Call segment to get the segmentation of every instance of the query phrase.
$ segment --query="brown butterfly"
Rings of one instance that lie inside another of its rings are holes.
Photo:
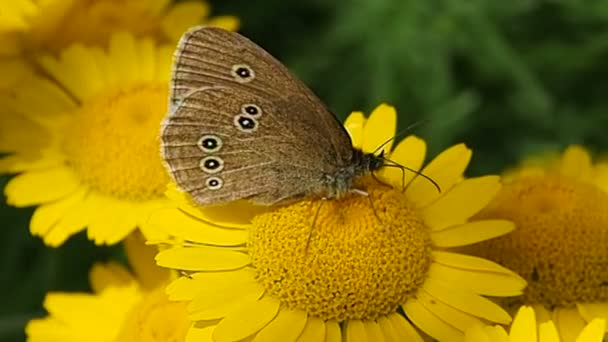
[[[175,53],[170,88],[169,113],[162,125],[161,138],[163,159],[175,182],[201,205],[220,204],[240,199],[246,199],[257,204],[271,205],[311,196],[323,198],[339,198],[353,191],[354,181],[387,165],[382,154],[365,153],[353,147],[348,133],[337,119],[311,91],[279,62],[257,45],[239,34],[212,27],[195,27],[183,36]]]

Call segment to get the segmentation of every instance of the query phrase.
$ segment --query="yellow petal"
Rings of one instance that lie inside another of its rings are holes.
[[[45,244],[55,247],[60,246],[67,239],[71,236],[83,230],[87,226],[89,225],[91,218],[91,210],[94,209],[90,206],[91,196],[90,190],[81,201],[79,201],[69,210],[65,214],[52,228],[52,229],[43,236]]]
[[[212,335],[215,328],[215,325],[199,327],[198,328],[197,324],[193,324],[186,335],[185,342],[214,342]]]
[[[416,172],[419,171],[423,164],[426,156],[426,142],[418,137],[412,135],[405,138],[399,143],[390,155],[390,161],[385,164],[392,164],[391,161],[401,166],[409,168],[409,170],[405,170],[395,167],[385,166],[382,170],[382,177],[398,189],[402,189],[416,176]]]
[[[435,262],[444,265],[467,270],[471,270],[485,272],[491,272],[513,276],[522,281],[522,285],[525,285],[523,278],[515,275],[515,273],[504,267],[496,263],[483,258],[456,253],[440,251],[432,251],[433,258]]]
[[[144,38],[137,42],[136,43],[136,49],[139,63],[140,73],[140,80],[143,82],[149,82],[154,80],[155,74],[156,62],[155,58],[156,58],[155,46],[154,41],[150,38]]]
[[[497,342],[499,341],[494,341],[490,339],[490,338],[486,333],[483,326],[475,326],[470,328],[465,332],[465,336],[464,341],[467,342]]]
[[[405,319],[402,315],[397,313],[393,313],[388,315],[388,319],[396,333],[399,338],[398,341],[423,342],[423,339],[413,326],[411,325],[409,321]]]
[[[249,268],[234,271],[197,273],[187,282],[180,284],[173,283],[167,291],[171,298],[180,297],[184,298],[184,295],[178,292],[185,290],[195,294],[187,308],[190,313],[195,313],[198,318],[204,316],[208,319],[215,319],[224,317],[227,313],[225,304],[231,304],[230,302],[246,297],[255,297],[255,301],[263,295],[263,287],[255,281],[254,272]]]
[[[475,221],[464,224],[451,227],[437,231],[432,231],[430,234],[434,245],[440,247],[452,247],[469,245],[507,234],[515,229],[515,226],[513,222],[504,220],[484,220],[480,221]]]
[[[490,337],[490,341],[495,342],[507,342],[509,341],[509,337],[504,329],[500,326],[486,326],[484,329],[485,333]]]
[[[386,156],[390,153],[393,142],[390,138],[394,138],[396,131],[396,126],[397,116],[395,108],[385,104],[381,104],[372,112],[365,125],[363,132],[363,137],[362,150],[367,153],[375,152],[377,155],[383,150]],[[381,150],[378,149],[382,146]]]
[[[119,242],[136,229],[137,225],[137,218],[134,216],[135,212],[135,206],[133,203],[114,198],[97,193],[91,193],[89,205],[92,207],[91,214],[91,221],[87,230],[87,235],[89,239],[94,241],[95,244],[100,245],[104,244],[109,245]]]
[[[472,153],[464,144],[458,144],[444,151],[428,164],[422,171],[423,174],[430,178],[438,184],[440,188],[440,192],[431,182],[423,177],[416,177],[408,186],[406,193],[407,197],[417,204],[418,207],[424,207],[445,194],[457,183],[462,180],[463,174],[471,159]]]
[[[386,316],[382,316],[377,319],[377,320],[379,327],[383,334],[384,338],[387,342],[397,342],[403,339],[402,338],[393,326],[391,322]]]
[[[280,302],[272,297],[265,297],[256,302],[246,304],[236,310],[230,314],[219,323],[213,333],[213,339],[217,342],[229,342],[241,340],[256,333],[263,328],[272,320],[275,318],[279,310]]]
[[[540,323],[538,327],[538,342],[560,342],[559,335],[555,326],[552,321],[547,321],[549,322]]]
[[[156,69],[156,74],[155,79],[159,81],[168,81],[171,73],[172,59],[173,52],[175,48],[172,46],[163,46],[157,49],[156,62],[157,60]]]
[[[433,229],[438,230],[451,226],[465,223],[471,217],[485,207],[495,196],[501,188],[500,177],[496,176],[486,176],[484,177],[472,178],[462,181],[431,204],[422,211],[423,217],[426,224]]]
[[[444,284],[448,284],[455,288],[484,295],[497,296],[513,296],[522,294],[523,289],[527,284],[522,278],[500,266],[484,259],[460,255],[450,260],[439,260],[430,265],[427,278],[436,280]],[[438,254],[446,252],[433,252]]]
[[[342,334],[340,326],[338,322],[334,320],[330,320],[332,321],[327,321],[325,324],[326,327],[325,342],[341,342],[342,340]]]
[[[155,258],[159,266],[190,271],[209,271],[232,270],[246,266],[250,261],[248,255],[243,253],[231,251],[224,248],[210,247],[201,246],[193,248],[179,247],[174,247],[160,252]]]
[[[174,236],[180,237],[189,241],[218,246],[236,246],[245,244],[249,235],[246,230],[221,228],[195,218],[176,208],[165,208],[152,213],[147,224],[153,228]]]
[[[63,198],[76,191],[81,185],[80,181],[72,169],[68,167],[60,167],[51,169],[39,171],[32,171],[21,174],[10,180],[5,189],[8,204],[19,207],[25,207],[54,201]]]
[[[264,292],[262,288],[248,287],[241,292],[236,296],[222,296],[214,297],[207,302],[205,307],[200,308],[196,311],[189,312],[189,319],[196,321],[205,321],[221,319],[245,305],[256,302],[261,298]]]
[[[142,288],[151,290],[167,283],[170,276],[170,270],[157,266],[154,261],[154,257],[158,251],[158,247],[146,245],[142,235],[138,232],[133,232],[124,241],[125,252],[129,263],[137,277],[139,283]]]
[[[86,188],[82,187],[72,194],[67,196],[67,197],[51,203],[41,205],[35,210],[30,222],[30,231],[33,236],[44,236],[64,217],[79,204],[83,201],[87,192]]]
[[[419,291],[416,296],[417,302],[424,306],[429,311],[442,320],[449,323],[453,327],[463,332],[470,327],[483,324],[483,322],[477,318],[447,304],[425,291]]]
[[[302,332],[298,338],[296,342],[323,342],[325,339],[325,323],[320,318],[314,317],[308,317],[306,324]]]
[[[592,176],[593,181],[596,186],[605,192],[608,193],[608,163],[604,162],[600,162],[595,165],[594,172]]]
[[[83,46],[78,44],[70,47],[63,51],[61,55],[61,62],[63,65],[62,71],[68,75],[63,74],[64,85],[77,99],[82,100],[90,99],[97,95],[103,86],[102,82],[103,78],[94,58],[88,49]]]
[[[240,26],[240,22],[238,18],[234,16],[224,15],[226,16],[216,16],[212,18],[207,21],[206,25],[216,27],[222,28],[229,31],[237,31]]]
[[[370,342],[373,340],[368,339],[364,323],[360,320],[348,320],[345,324],[345,329],[346,341],[353,342]]]
[[[34,152],[28,151],[21,151],[17,153],[0,158],[0,173],[19,173],[27,171],[38,171],[60,167],[65,164],[65,157],[53,150],[51,151],[45,151],[41,153],[38,151]]]
[[[576,305],[578,310],[580,314],[584,319],[587,323],[595,318],[600,318],[608,320],[608,302],[599,302],[597,303],[577,303]]]
[[[363,137],[363,130],[366,120],[365,115],[361,112],[354,112],[349,115],[344,124],[344,126],[348,133],[351,139],[353,147],[358,149],[362,149]]]
[[[136,281],[126,268],[117,262],[109,262],[105,264],[97,263],[91,269],[89,273],[89,281],[94,292],[98,293],[109,286],[121,287],[122,286],[128,286]]]
[[[509,336],[511,342],[537,342],[537,328],[535,316],[534,311],[531,307],[526,306],[522,306],[519,310],[515,317],[510,329]]]
[[[606,320],[597,318],[593,320],[587,325],[585,327],[576,340],[576,342],[599,342],[603,341],[604,336],[606,332]]]
[[[450,286],[446,286],[432,279],[427,279],[423,285],[423,289],[434,297],[450,306],[467,313],[490,321],[502,324],[507,324],[511,322],[511,318],[507,312],[498,305],[486,298],[470,292],[456,289]]]
[[[135,48],[135,38],[129,33],[121,32],[113,35],[110,39],[108,56],[111,64],[119,76],[121,81],[126,82],[133,81],[137,81],[139,77],[139,71],[137,58],[137,54]]]
[[[303,330],[306,324],[307,318],[307,313],[303,311],[282,308],[270,323],[259,332],[253,340],[253,342],[268,342],[283,341],[288,342],[296,340]]]
[[[460,341],[464,339],[464,334],[425,308],[422,304],[415,300],[410,300],[402,306],[404,311],[409,319],[411,321],[419,328],[430,336],[440,341]]]
[[[553,321],[555,324],[559,333],[562,342],[574,342],[579,334],[584,328],[586,323],[575,308],[556,308],[553,312]]]
[[[208,4],[200,2],[183,2],[173,5],[163,19],[161,23],[161,28],[165,34],[172,40],[177,41],[183,33],[200,22],[201,19],[207,16],[209,12],[209,8]]]
[[[363,321],[367,338],[370,341],[387,342],[381,329],[380,324],[375,321]]]
[[[577,179],[589,179],[592,173],[592,168],[591,157],[588,151],[577,145],[572,145],[567,148],[563,154],[560,167],[560,173],[565,176]]]

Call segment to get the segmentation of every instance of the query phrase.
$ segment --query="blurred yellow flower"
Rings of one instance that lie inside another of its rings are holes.
[[[476,326],[468,329],[465,335],[465,342],[563,342],[559,337],[556,327],[553,321],[549,320],[543,321],[535,313],[534,308],[527,306],[523,306],[518,311],[512,323],[508,334],[501,326]],[[586,325],[579,333],[574,336],[576,342],[602,342],[606,329],[606,320],[597,318]]]
[[[33,52],[37,54],[41,52],[59,52],[76,42],[92,45],[105,46],[115,31],[127,31],[137,37],[149,36],[159,40],[177,41],[182,33],[190,27],[201,24],[217,26],[234,31],[238,26],[238,20],[234,17],[228,16],[209,18],[210,9],[206,2],[197,0],[174,2],[170,0],[13,0],[0,2],[0,55],[14,55],[24,52]]]
[[[511,296],[521,294],[526,282],[507,269],[483,259],[450,252],[448,248],[466,245],[504,234],[513,229],[513,224],[505,220],[485,220],[470,222],[469,218],[485,206],[500,189],[499,177],[493,176],[463,179],[463,173],[469,163],[471,151],[462,144],[448,148],[421,171],[441,185],[441,193],[426,179],[406,173],[404,192],[401,172],[388,171],[378,176],[397,186],[395,190],[370,178],[357,185],[370,196],[353,195],[336,201],[307,200],[278,208],[262,208],[239,202],[225,206],[197,209],[183,192],[173,189],[167,193],[177,203],[175,208],[166,208],[153,214],[148,223],[151,229],[163,230],[171,239],[155,241],[170,247],[157,254],[158,265],[190,273],[172,283],[167,290],[172,300],[188,302],[189,318],[195,322],[189,333],[188,341],[234,341],[254,337],[254,341],[423,341],[416,327],[440,341],[462,341],[465,329],[485,321],[507,324],[512,319],[505,311],[483,296]],[[396,109],[381,104],[367,120],[362,113],[353,113],[345,124],[356,146],[369,153],[395,133]],[[390,144],[385,147],[391,159],[417,171],[422,167],[426,152],[425,141],[410,135],[391,152]]]
[[[0,160],[0,173],[21,173],[10,180],[5,189],[8,204],[21,207],[38,205],[30,224],[32,234],[41,236],[49,246],[59,246],[70,236],[86,228],[89,238],[100,244],[112,244],[118,242],[141,225],[151,212],[167,202],[164,192],[168,178],[161,164],[157,137],[161,121],[166,111],[170,68],[173,46],[157,46],[150,38],[136,39],[129,33],[118,33],[111,36],[108,51],[78,44],[63,50],[58,58],[47,56],[40,58],[40,65],[49,77],[33,76],[28,79],[26,87],[18,87],[0,95],[1,107],[12,114],[0,116],[0,152],[9,153]]]
[[[586,324],[596,317],[608,319],[608,163],[602,162],[593,164],[589,153],[581,146],[570,146],[561,156],[529,159],[520,167],[506,173],[504,188],[490,205],[476,216],[481,219],[511,219],[518,227],[513,233],[475,245],[466,250],[476,255],[496,261],[514,270],[528,281],[529,285],[522,297],[513,300],[513,306],[537,304],[537,312],[552,318],[563,342],[573,341]]]
[[[145,246],[139,236],[133,234],[126,242],[127,255],[134,273],[130,273],[125,267],[115,263],[94,265],[89,276],[94,293],[48,293],[43,305],[49,316],[31,321],[26,326],[27,342],[36,342],[60,341],[65,342],[97,341],[102,342],[112,341],[119,342],[152,342],[183,341],[190,324],[186,316],[185,305],[169,301],[163,289],[169,279],[169,272],[154,265],[153,260],[154,247]]]

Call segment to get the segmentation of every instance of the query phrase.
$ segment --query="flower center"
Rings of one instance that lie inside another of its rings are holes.
[[[428,230],[412,204],[399,192],[378,184],[367,186],[368,197],[358,194],[352,194],[342,199],[326,201],[304,201],[254,217],[249,246],[253,264],[258,272],[257,276],[268,292],[280,299],[286,306],[306,311],[309,315],[327,320],[373,319],[393,312],[415,293],[424,280],[431,261],[431,244]]]
[[[164,287],[160,287],[157,290],[144,294],[142,301],[133,307],[123,324],[120,332],[116,341],[121,342],[129,342],[133,341],[148,342],[184,342],[190,323],[187,318],[187,314],[186,305],[182,302],[170,302],[167,296],[164,292]]]
[[[518,228],[509,235],[487,241],[472,247],[474,253],[493,260],[515,271],[527,279],[529,284],[522,299],[528,304],[541,303],[549,307],[558,306],[570,306],[577,302],[591,302],[608,300],[608,195],[594,186],[559,177],[531,177],[522,179],[506,185],[491,205],[479,214],[479,218],[500,218],[512,220]]]
[[[93,188],[103,193],[129,200],[145,200],[162,196],[169,178],[163,169],[159,153],[158,134],[161,120],[166,110],[167,85],[140,85],[115,90],[104,94],[84,104],[76,114],[64,142],[69,161],[86,183]]]

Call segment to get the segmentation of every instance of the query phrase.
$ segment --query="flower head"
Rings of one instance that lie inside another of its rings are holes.
[[[127,253],[134,273],[129,272],[126,268],[116,263],[93,266],[90,275],[93,293],[48,293],[43,304],[48,313],[47,317],[30,321],[25,329],[29,342],[48,341],[55,340],[68,342],[85,341],[94,341],[105,342],[110,341],[125,342],[129,341],[154,342],[182,342],[191,323],[187,320],[185,307],[182,303],[170,302],[164,292],[164,287],[169,279],[169,273],[153,264],[152,258],[155,248],[144,245],[142,239],[136,234],[127,239]]]
[[[208,19],[209,7],[204,1],[189,1],[172,4],[171,0],[103,0],[99,1],[83,0],[52,0],[46,1],[16,0],[14,1],[3,1],[0,7],[0,55],[13,55],[26,51],[45,51],[58,52],[74,43],[94,44],[102,46],[106,45],[113,33],[120,30],[128,31],[138,37],[152,36],[158,39],[176,41],[187,28],[203,23],[231,30],[237,29],[238,22],[236,18],[228,16]]]
[[[475,254],[498,262],[514,270],[527,279],[529,285],[523,296],[513,300],[513,304],[537,304],[550,310],[562,338],[567,341],[595,317],[608,319],[608,164],[600,162],[594,165],[588,152],[580,146],[570,146],[561,156],[529,160],[522,166],[507,173],[505,185],[490,205],[476,216],[481,219],[508,219],[516,223],[517,229],[510,234],[472,246],[467,250]]]
[[[461,340],[467,328],[480,322],[510,323],[508,314],[482,295],[507,296],[520,294],[526,283],[509,270],[486,260],[450,252],[448,248],[473,243],[504,234],[514,229],[512,223],[504,220],[468,221],[500,190],[499,177],[491,176],[463,180],[463,174],[472,152],[461,143],[445,151],[420,171],[441,185],[441,193],[426,178],[402,174],[389,169],[378,175],[384,182],[364,178],[356,187],[369,195],[353,194],[337,200],[327,201],[312,199],[276,208],[262,208],[239,202],[220,207],[196,208],[185,194],[174,188],[167,193],[177,203],[175,208],[166,208],[153,214],[148,225],[172,237],[156,242],[168,245],[156,258],[159,265],[183,271],[189,274],[176,280],[167,289],[171,299],[188,302],[189,319],[196,322],[190,332],[194,336],[212,336],[215,341],[235,341],[254,336],[256,341],[308,341],[341,340],[354,341],[363,336],[375,341],[385,335],[387,339],[421,341],[415,326],[439,340]],[[396,112],[391,106],[380,105],[367,120],[361,113],[352,114],[345,124],[356,146],[369,153],[393,135],[396,124]],[[417,171],[423,166],[426,148],[423,140],[413,136],[405,139],[388,155],[390,159]]]
[[[33,234],[41,236],[48,245],[59,246],[70,236],[86,228],[90,239],[99,244],[110,244],[118,242],[142,224],[151,211],[165,204],[164,191],[167,178],[159,157],[157,137],[159,124],[165,113],[172,46],[157,46],[151,39],[136,39],[129,33],[119,33],[112,36],[107,52],[97,48],[74,45],[64,50],[58,58],[47,56],[40,58],[40,64],[49,77],[31,76],[26,87],[18,87],[0,95],[0,103],[12,114],[0,116],[0,151],[9,154],[0,160],[0,172],[21,173],[9,181],[5,189],[8,204],[20,207],[38,205],[30,225]]]

